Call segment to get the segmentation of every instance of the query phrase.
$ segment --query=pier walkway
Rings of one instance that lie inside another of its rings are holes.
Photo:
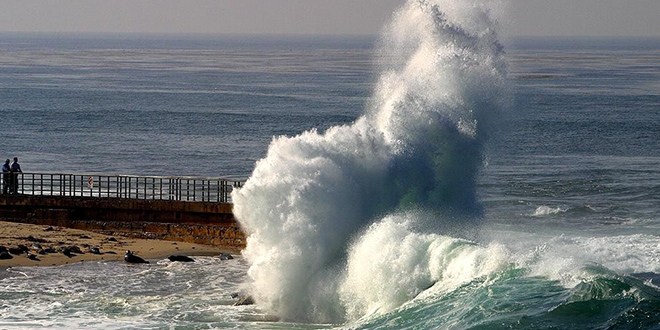
[[[41,173],[20,173],[15,176],[18,183],[16,195],[4,190],[9,187],[11,179],[8,175],[1,175],[0,184],[3,189],[0,195],[0,220],[89,230],[114,235],[184,241],[219,246],[239,251],[245,244],[245,237],[233,215],[231,199],[232,190],[242,186],[243,181],[221,178],[144,176],[87,174]]]
[[[89,197],[107,197],[144,200],[165,200],[199,202],[214,202],[227,203],[231,202],[231,190],[242,185],[243,181],[221,178],[174,176],[148,176],[52,173],[26,173],[17,173],[18,187],[17,192],[22,195],[45,196]],[[10,184],[9,175],[4,174],[1,180],[3,188]]]

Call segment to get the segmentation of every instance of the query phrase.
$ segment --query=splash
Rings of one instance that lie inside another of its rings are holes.
[[[538,217],[557,214],[566,212],[569,209],[558,207],[554,208],[544,205],[537,207],[535,211],[531,215],[531,216]]]
[[[293,137],[277,137],[271,143],[266,157],[258,162],[252,175],[243,187],[232,195],[235,215],[248,235],[244,255],[251,265],[248,273],[254,298],[261,307],[287,320],[322,322],[340,322],[395,308],[435,283],[450,278],[459,283],[493,268],[492,264],[478,261],[493,252],[441,234],[458,234],[478,225],[481,210],[475,194],[475,179],[482,161],[481,152],[492,118],[504,103],[506,66],[488,6],[478,1],[409,1],[394,14],[392,23],[384,29],[378,52],[380,77],[364,115],[351,124],[331,128],[322,133],[312,130]],[[465,253],[470,256],[469,269],[457,274],[452,267]],[[402,272],[399,276],[389,276],[393,269]],[[446,258],[446,263],[437,264],[436,258]],[[373,277],[374,285],[366,285]]]

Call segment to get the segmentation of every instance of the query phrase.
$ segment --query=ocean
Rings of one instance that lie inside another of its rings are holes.
[[[224,177],[246,180],[246,184],[234,193],[235,213],[249,236],[247,249],[233,261],[201,256],[191,265],[154,259],[150,265],[92,262],[55,267],[16,267],[0,271],[0,328],[220,329],[660,329],[660,38],[498,38],[488,12],[477,6],[465,9],[413,6],[405,5],[379,37],[0,34],[0,111],[3,125],[1,153],[7,158],[19,157],[24,172],[75,173]],[[258,304],[234,307],[233,292],[250,293]]]

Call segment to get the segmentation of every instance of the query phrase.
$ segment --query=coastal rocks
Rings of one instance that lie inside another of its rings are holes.
[[[48,247],[42,250],[44,251],[41,251],[45,254],[53,253],[57,253],[57,250],[52,247]]]
[[[56,251],[61,253],[70,258],[75,256],[78,254],[83,254],[82,250],[77,246],[73,245],[69,246],[64,245],[66,246],[60,246]]]
[[[41,261],[40,258],[48,255],[61,253],[69,258],[72,258],[78,255],[84,254],[80,247],[69,242],[60,241],[52,245],[46,243],[53,243],[46,239],[30,235],[15,238],[14,240],[20,240],[26,243],[25,244],[15,243],[11,246],[0,246],[0,260],[7,260],[11,259],[15,256],[25,256],[28,260]]]
[[[30,236],[25,237],[24,239],[31,242],[38,243],[46,243],[47,241],[47,240],[30,235]]]
[[[83,254],[82,250],[76,245],[71,245],[67,247],[71,253],[79,254]]]
[[[7,251],[4,251],[0,252],[0,260],[4,260],[13,259],[13,256],[9,253]]]
[[[219,254],[221,255],[216,256],[221,260],[230,260],[235,258],[231,255],[232,254],[222,252],[224,253]]]
[[[254,300],[251,295],[244,295],[237,293],[234,294],[232,294],[232,298],[237,300],[238,301],[233,304],[233,306],[240,306],[251,305],[255,304]]]
[[[20,255],[24,254],[30,250],[24,245],[19,245],[17,246],[8,248],[8,252],[15,255]]]
[[[184,255],[171,255],[167,258],[171,261],[174,262],[194,262],[194,259]]]
[[[62,254],[70,258],[74,256],[74,255],[70,249],[67,248],[69,247],[65,247],[60,250]]]
[[[216,256],[222,251],[214,247],[195,243],[137,239],[120,234],[120,236],[86,232],[75,229],[60,227],[47,227],[24,224],[7,223],[0,226],[0,252],[5,251],[0,263],[0,267],[27,266],[54,266],[81,262],[96,261],[120,261],[125,257],[124,253],[129,250],[139,258],[153,262],[148,258],[155,258],[172,256],[172,260],[193,264],[202,261],[191,255]]]
[[[130,263],[135,263],[139,264],[144,263],[149,263],[149,262],[138,256],[134,254],[129,250],[127,250],[125,256],[124,254],[124,258],[125,262]]]
[[[81,248],[75,245],[72,245],[68,247],[71,252],[74,253],[79,254],[83,254],[82,250],[80,249]]]

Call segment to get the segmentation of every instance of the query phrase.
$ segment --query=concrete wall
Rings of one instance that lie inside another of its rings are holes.
[[[31,196],[32,195],[0,195],[0,220],[43,225],[59,226],[105,233],[105,234],[182,241],[213,245],[233,250],[241,250],[245,245],[245,237],[232,213],[232,204],[226,203],[170,201],[162,200],[139,200],[112,198]]]

